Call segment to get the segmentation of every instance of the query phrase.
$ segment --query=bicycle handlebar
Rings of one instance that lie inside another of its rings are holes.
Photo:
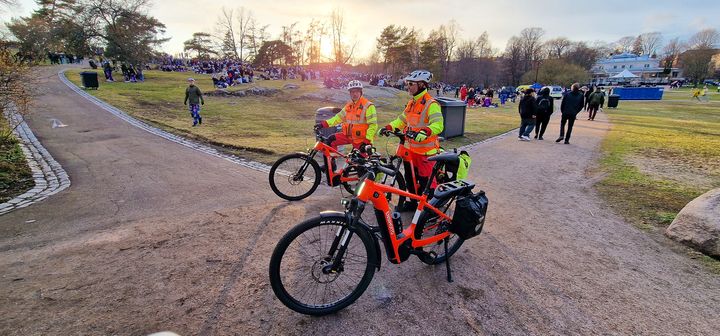
[[[388,136],[393,135],[397,137],[402,141],[403,141],[408,138],[413,139],[417,136],[418,132],[413,131],[409,130],[405,132],[402,131],[396,128],[395,130],[391,131],[384,129],[381,130],[381,135]]]

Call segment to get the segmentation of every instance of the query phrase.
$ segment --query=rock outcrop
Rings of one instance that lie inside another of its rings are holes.
[[[693,200],[683,208],[672,223],[666,230],[665,234],[672,239],[692,247],[706,254],[720,259],[720,187],[710,191]]]

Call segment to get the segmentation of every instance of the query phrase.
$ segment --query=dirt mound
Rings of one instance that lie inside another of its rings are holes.
[[[344,104],[349,100],[349,96],[346,90],[340,89],[335,89],[321,88],[316,92],[304,94],[295,99],[306,99],[334,103],[340,105]],[[363,95],[377,106],[381,106],[389,104],[388,99],[393,99],[403,91],[394,88],[388,87],[366,86],[363,90]]]

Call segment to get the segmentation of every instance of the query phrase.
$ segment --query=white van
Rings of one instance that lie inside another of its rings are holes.
[[[561,99],[563,96],[563,92],[562,87],[558,86],[548,86],[544,87],[543,88],[543,89],[546,88],[546,87],[550,89],[550,96],[554,98],[555,99]]]

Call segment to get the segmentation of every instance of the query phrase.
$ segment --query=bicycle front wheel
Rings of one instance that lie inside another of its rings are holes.
[[[320,316],[336,312],[348,306],[358,299],[367,288],[374,274],[377,255],[371,233],[362,229],[350,228],[343,216],[312,218],[291,229],[279,242],[273,252],[270,262],[269,272],[272,289],[279,300],[290,309],[303,314]],[[333,269],[338,257],[340,249],[333,249],[342,241],[346,242],[346,248],[337,269]]]
[[[321,175],[320,169],[318,164],[314,159],[303,153],[296,153],[284,156],[274,163],[269,172],[269,182],[272,190],[281,198],[291,201],[295,201],[303,199],[309,196],[316,190],[320,183]]]
[[[445,232],[450,223],[440,217],[430,209],[424,209],[421,213],[419,217],[415,232],[416,238],[424,239]],[[449,235],[448,249],[448,253],[445,255],[444,242],[442,241],[423,247],[423,251],[433,253],[435,258],[420,257],[421,262],[431,265],[440,264],[459,250],[465,240],[454,234]],[[455,197],[440,199],[432,199],[430,202],[431,205],[442,211],[447,215],[452,218],[454,213],[455,201]]]

